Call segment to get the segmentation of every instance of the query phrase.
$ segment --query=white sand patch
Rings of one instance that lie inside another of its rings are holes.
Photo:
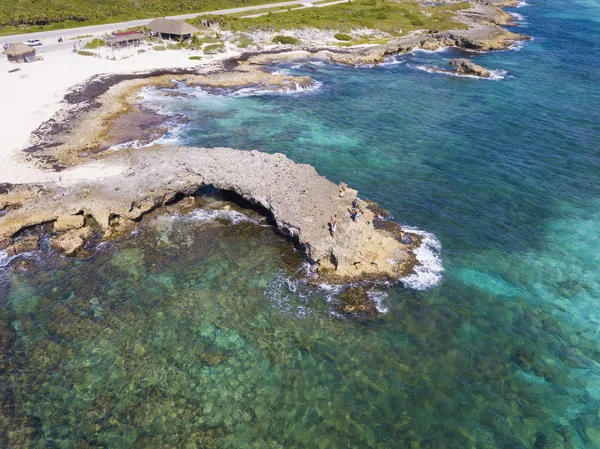
[[[0,182],[17,183],[50,181],[51,180],[103,177],[108,173],[101,163],[59,173],[42,171],[26,165],[15,157],[17,152],[25,147],[31,133],[42,123],[48,120],[63,106],[62,100],[70,88],[85,81],[94,75],[139,72],[164,68],[180,68],[191,67],[234,56],[239,53],[231,49],[224,53],[196,61],[188,59],[193,55],[201,55],[199,51],[176,50],[154,51],[147,46],[129,49],[117,50],[113,54],[117,60],[105,59],[113,56],[112,51],[103,49],[97,52],[103,57],[81,56],[72,52],[72,49],[63,49],[42,53],[44,60],[26,64],[9,63],[4,55],[0,55],[0,96],[2,103],[0,110],[0,126],[2,139],[0,141]],[[143,54],[137,54],[140,48],[147,49]],[[13,74],[8,71],[16,68],[21,69]]]

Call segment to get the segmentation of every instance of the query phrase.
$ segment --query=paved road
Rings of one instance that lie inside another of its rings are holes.
[[[0,45],[9,42],[23,42],[29,39],[38,39],[42,41],[42,46],[37,47],[38,54],[41,53],[71,47],[79,40],[69,40],[73,37],[92,34],[96,35],[110,33],[116,30],[145,25],[149,23],[152,19],[138,20],[100,25],[49,31],[15,35],[0,37]],[[311,4],[313,0],[293,0],[283,2],[219,10],[208,12],[197,13],[173,16],[168,17],[175,19],[187,19],[194,18],[201,15],[213,15],[230,14],[242,12],[258,10],[268,8],[301,4]],[[58,37],[63,37],[64,41],[58,44]],[[82,39],[82,45],[86,43],[90,39]]]

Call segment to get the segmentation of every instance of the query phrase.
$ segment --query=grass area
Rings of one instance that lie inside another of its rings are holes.
[[[105,45],[105,41],[101,39],[98,38],[94,39],[85,45],[85,48],[88,49],[95,49],[106,46]]]
[[[318,1],[312,2],[313,5],[319,5],[324,4],[331,3],[338,0],[322,0]]]
[[[203,59],[203,57],[201,56],[191,56],[190,55],[189,60],[193,60],[198,61]]]
[[[358,45],[373,44],[384,44],[388,42],[391,38],[375,38],[365,37],[350,41],[346,41],[337,43],[337,46],[342,47],[349,47]]]
[[[240,17],[242,18],[250,15],[278,13],[303,8],[303,5],[296,5],[294,6],[285,6],[279,7],[265,8],[253,11],[248,11],[231,14],[228,14],[229,17]]]
[[[216,54],[221,51],[224,47],[224,43],[219,43],[221,44],[212,44],[208,45],[203,48],[203,52],[206,54]]]
[[[344,33],[336,33],[334,36],[334,38],[340,41],[351,41],[353,40],[352,36],[349,35]]]
[[[189,13],[205,12],[223,9],[271,3],[280,0],[118,0],[0,0],[0,35],[5,35],[54,30],[150,18]]]
[[[238,48],[246,48],[254,44],[254,40],[249,37],[244,35],[239,35],[236,40],[235,43]]]
[[[279,35],[277,36],[276,36],[272,39],[273,43],[287,45],[296,45],[296,46],[301,44],[300,40],[294,37],[288,36]]]
[[[168,43],[166,47],[169,50],[180,50],[188,47],[187,46],[185,43],[179,42],[177,43]]]
[[[424,7],[413,1],[373,0],[355,0],[349,3],[344,3],[318,8],[305,8],[274,14],[270,14],[251,19],[227,16],[214,17],[220,24],[222,28],[234,31],[251,31],[257,29],[270,30],[293,29],[308,27],[312,27],[320,29],[332,29],[345,32],[358,28],[378,29],[394,35],[400,35],[416,29],[444,30],[455,28],[466,28],[465,24],[454,21],[454,12],[470,7],[468,3]]]

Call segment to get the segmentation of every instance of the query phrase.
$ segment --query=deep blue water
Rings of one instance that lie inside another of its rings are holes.
[[[278,65],[272,69],[310,76],[321,84],[315,91],[270,95],[218,95],[195,91],[196,99],[148,96],[148,101],[167,111],[187,114],[191,122],[171,138],[190,146],[222,146],[284,153],[296,162],[309,163],[330,180],[346,182],[390,211],[400,223],[433,233],[441,243],[442,280],[423,291],[393,285],[382,302],[387,312],[376,320],[341,319],[331,313],[329,293],[305,285],[286,274],[282,260],[295,257],[288,244],[261,226],[223,223],[197,229],[198,220],[160,220],[130,242],[106,250],[90,261],[62,260],[54,273],[12,273],[6,288],[11,306],[3,312],[15,338],[16,355],[36,360],[50,372],[30,394],[13,386],[19,381],[35,383],[35,369],[23,361],[7,381],[23,404],[18,412],[28,417],[39,447],[72,447],[75,440],[113,447],[191,447],[600,448],[600,95],[600,5],[594,1],[535,1],[514,10],[525,17],[516,31],[534,37],[516,50],[483,54],[452,51],[400,55],[382,66],[358,68],[313,63]],[[496,81],[454,77],[420,70],[425,66],[447,67],[448,59],[464,55],[498,74]],[[94,315],[89,324],[82,318],[74,335],[50,324],[64,316],[54,303],[74,304],[68,313]],[[87,276],[98,277],[91,287],[79,279]],[[70,362],[48,361],[51,353]]]

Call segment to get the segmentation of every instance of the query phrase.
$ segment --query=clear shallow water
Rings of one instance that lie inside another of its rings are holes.
[[[380,301],[385,314],[374,320],[348,319],[333,313],[332,292],[297,281],[301,261],[291,247],[267,227],[237,220],[209,220],[214,212],[178,219],[156,219],[127,242],[105,246],[88,262],[44,256],[31,271],[5,270],[1,286],[2,414],[10,424],[13,440],[32,441],[41,447],[140,447],[161,447],[600,448],[600,157],[597,144],[600,97],[598,86],[600,12],[594,3],[531,2],[518,10],[527,23],[520,29],[535,38],[517,51],[477,55],[476,63],[506,73],[497,81],[456,78],[422,71],[419,66],[445,66],[456,51],[411,54],[383,67],[358,69],[312,64],[277,67],[314,77],[322,84],[318,91],[298,94],[233,97],[199,94],[197,100],[149,96],[148,101],[164,110],[191,115],[190,125],[172,137],[185,144],[281,151],[298,162],[310,163],[331,180],[347,182],[391,212],[399,222],[435,233],[442,244],[443,280],[425,292],[391,287]]]

